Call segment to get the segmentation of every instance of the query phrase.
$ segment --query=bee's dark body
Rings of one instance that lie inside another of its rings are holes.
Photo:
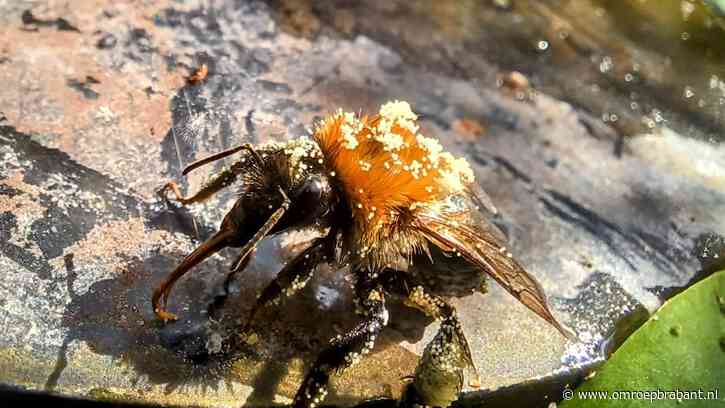
[[[232,274],[243,269],[251,251],[261,238],[292,229],[315,229],[321,234],[301,254],[287,264],[263,291],[250,313],[250,322],[259,308],[292,294],[304,286],[318,264],[327,263],[338,268],[348,267],[355,280],[355,302],[362,321],[351,332],[333,339],[314,364],[297,393],[294,406],[313,407],[324,399],[329,376],[351,365],[373,348],[376,337],[388,323],[389,316],[385,304],[386,295],[402,297],[406,304],[442,321],[434,346],[428,347],[412,386],[423,404],[451,402],[462,386],[462,369],[473,365],[469,348],[454,309],[441,296],[469,294],[481,286],[484,273],[488,273],[526,305],[560,329],[548,310],[542,292],[536,283],[512,258],[503,246],[501,233],[488,222],[482,212],[483,203],[471,188],[472,180],[467,165],[440,151],[431,140],[415,134],[414,116],[403,102],[384,105],[379,116],[369,120],[339,113],[322,124],[313,141],[302,137],[283,144],[272,144],[255,147],[245,145],[190,165],[184,173],[203,164],[243,150],[242,159],[220,172],[192,197],[182,198],[174,183],[170,183],[182,205],[198,202],[227,186],[237,186],[239,198],[222,222],[219,232],[188,256],[154,293],[153,304],[156,312],[163,320],[174,320],[174,316],[162,308],[175,281],[196,264],[223,247],[242,247],[241,254],[232,268]],[[429,384],[440,384],[442,394],[437,395]]]

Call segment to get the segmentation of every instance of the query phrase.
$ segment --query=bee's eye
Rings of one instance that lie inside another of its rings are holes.
[[[304,183],[300,188],[297,196],[298,200],[305,202],[316,202],[320,200],[322,196],[324,188],[323,182],[318,178],[312,178]]]
[[[326,204],[325,202],[330,192],[330,186],[325,179],[313,176],[304,183],[299,189],[295,195],[294,201],[297,206],[304,208],[307,213],[320,211],[318,210]]]

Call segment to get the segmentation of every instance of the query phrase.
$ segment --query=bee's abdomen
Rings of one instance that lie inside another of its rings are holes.
[[[413,274],[433,293],[443,296],[464,296],[481,289],[485,283],[485,276],[480,269],[463,258],[452,253],[446,253],[434,245],[430,245],[430,257],[426,254],[419,254],[414,257],[408,272]]]

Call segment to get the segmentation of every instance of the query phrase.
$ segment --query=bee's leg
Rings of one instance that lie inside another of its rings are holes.
[[[172,190],[177,201],[183,205],[205,201],[215,193],[221,189],[229,185],[235,181],[239,174],[246,166],[246,159],[243,159],[224,169],[219,173],[214,176],[193,196],[184,197],[179,188],[177,183],[173,181],[166,183],[157,193],[164,198],[166,198],[166,191],[170,189]],[[199,167],[234,154],[242,150],[246,150],[251,154],[252,158],[257,166],[262,166],[263,162],[259,154],[251,144],[248,143],[220,152],[196,161],[183,168],[182,175],[186,175],[193,170]]]
[[[312,275],[316,267],[327,259],[329,241],[325,238],[318,238],[306,249],[285,265],[272,282],[268,284],[257,299],[249,315],[244,331],[248,330],[256,314],[261,308],[270,303],[274,304],[286,296],[290,296],[304,287]]]
[[[171,290],[175,282],[193,267],[214,253],[228,245],[228,240],[238,233],[234,224],[227,224],[226,218],[219,232],[203,243],[182,261],[173,272],[166,277],[153,293],[152,300],[153,309],[159,318],[165,321],[176,320],[176,316],[164,310]],[[237,272],[244,263],[244,260],[255,246],[263,239],[282,217],[290,205],[290,201],[285,192],[280,187],[279,191],[283,198],[283,202],[280,206],[242,249],[240,259],[232,269],[232,273]]]
[[[363,291],[363,299],[358,303],[366,311],[364,320],[348,333],[344,335],[339,335],[331,340],[330,345],[320,354],[298,390],[293,403],[293,407],[315,407],[323,401],[327,393],[327,386],[330,375],[340,371],[354,364],[365,354],[372,350],[376,338],[379,334],[383,327],[387,325],[389,316],[384,301],[384,295],[381,287],[373,287],[372,289]]]
[[[227,280],[231,279],[233,275],[242,269],[246,265],[246,261],[250,254],[256,247],[262,239],[266,237],[283,216],[285,212],[289,209],[291,202],[287,195],[281,187],[278,187],[278,190],[283,199],[281,206],[271,215],[263,225],[241,249],[240,254],[236,261],[231,268],[231,272],[227,278]]]
[[[292,203],[280,186],[279,191],[283,199],[283,203],[281,205],[245,245],[241,249],[239,255],[233,264],[230,271],[227,275],[224,282],[224,292],[228,294],[230,284],[237,272],[244,270],[250,261],[252,252],[260,241],[264,239],[282,217]]]
[[[449,318],[442,321],[441,328],[430,342],[426,346],[422,356],[416,368],[413,380],[406,388],[403,394],[401,402],[401,407],[430,406],[448,407],[454,401],[458,399],[462,390],[464,381],[463,371],[467,364],[466,348],[461,346],[461,335],[454,328],[456,323],[448,322]]]
[[[173,192],[176,200],[182,205],[186,205],[205,201],[221,189],[228,186],[236,180],[238,173],[233,166],[225,169],[215,175],[205,183],[203,187],[196,193],[190,196],[183,196],[176,182],[170,181],[163,186],[157,193],[163,198],[166,199],[166,193],[170,188]]]
[[[452,338],[456,347],[460,347],[465,363],[472,368],[476,377],[474,383],[478,381],[478,372],[472,358],[470,348],[457,315],[456,309],[442,298],[427,291],[423,286],[418,284],[406,273],[388,269],[380,276],[386,291],[397,294],[403,297],[406,305],[420,310],[429,316],[441,321],[439,332],[449,332],[454,334]]]
[[[221,309],[230,294],[230,287],[232,280],[233,282],[234,273],[231,272],[227,274],[223,284],[223,293],[215,297],[213,301],[209,306],[207,311],[209,316],[214,316],[217,310]],[[247,256],[244,258],[238,257],[234,264],[239,264],[239,270],[244,270],[247,266],[251,260],[251,256]]]
[[[233,231],[227,230],[221,230],[214,235],[198,247],[181,262],[164,280],[154,291],[152,297],[152,304],[155,314],[164,321],[174,320],[178,319],[175,315],[166,311],[165,307],[171,290],[176,281],[193,267],[221,249],[227,246],[227,240],[233,236]]]

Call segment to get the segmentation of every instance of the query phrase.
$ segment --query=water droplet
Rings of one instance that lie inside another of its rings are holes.
[[[685,41],[689,40],[690,36],[691,35],[687,32],[682,32],[680,37],[681,37],[682,40]]]
[[[631,82],[634,78],[632,74],[630,73],[626,73],[624,77],[625,81],[627,82]]]
[[[719,84],[719,80],[718,76],[714,75],[713,75],[710,77],[709,84],[710,89],[715,89],[717,88]]]
[[[698,107],[703,108],[706,106],[706,101],[702,99],[699,99],[698,103]]]
[[[599,65],[600,72],[604,73],[608,72],[612,69],[613,65],[613,63],[611,57],[607,56],[606,56],[602,58],[602,60]]]
[[[639,108],[639,106],[637,102],[631,102],[630,104],[630,108],[633,110],[638,110]]]
[[[617,115],[613,113],[604,112],[602,116],[602,120],[605,122],[616,122],[618,119],[618,115]]]
[[[688,99],[692,97],[695,94],[693,90],[690,86],[686,86],[684,90],[684,97]]]
[[[664,117],[663,116],[659,110],[655,109],[652,113],[653,113],[654,119],[656,123],[659,123],[664,121]]]
[[[549,42],[545,40],[540,40],[537,45],[537,48],[541,51],[546,51],[549,47]]]

